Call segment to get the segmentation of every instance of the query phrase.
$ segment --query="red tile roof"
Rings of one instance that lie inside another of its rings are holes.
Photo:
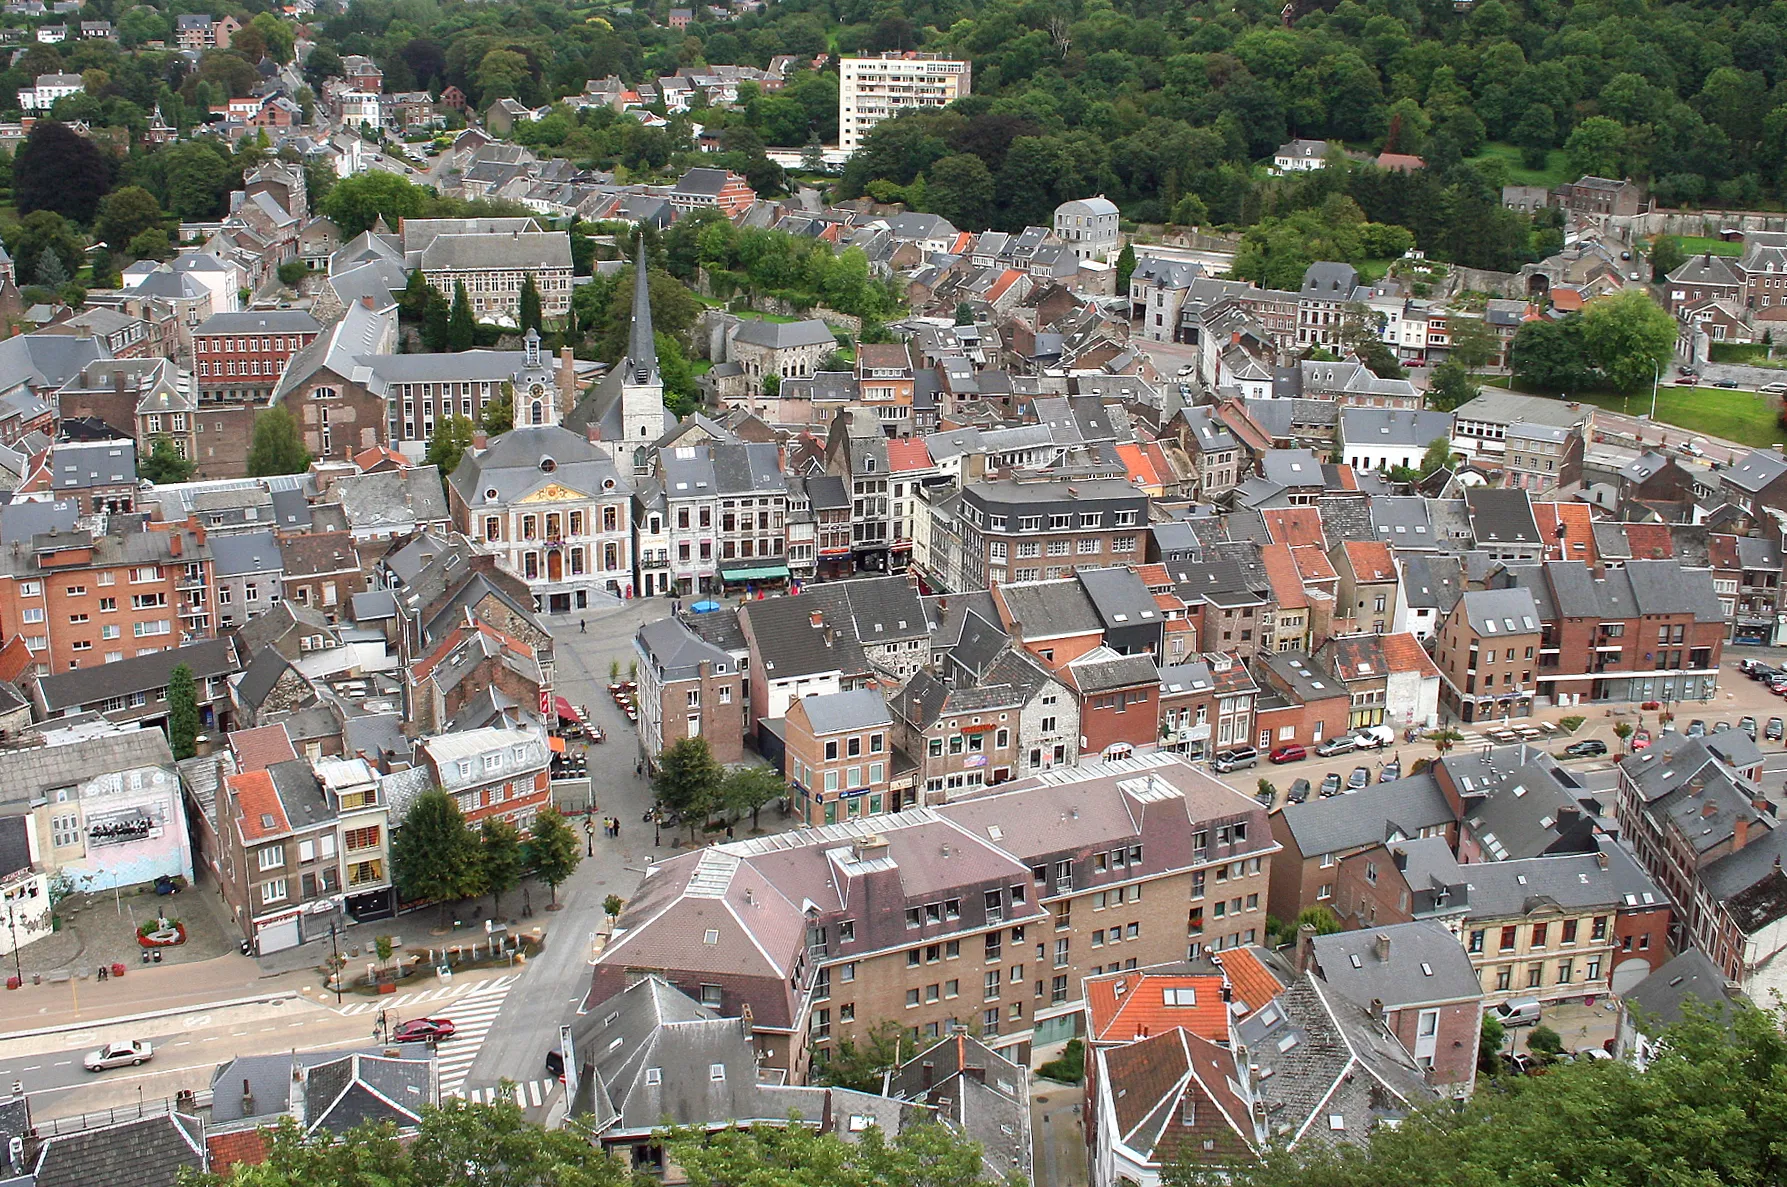
[[[1626,527],[1626,535],[1632,559],[1668,559],[1673,557],[1673,541],[1667,525],[1630,523]]]
[[[1007,269],[993,284],[988,291],[987,300],[991,302],[1004,295],[1024,274],[1014,269]]]
[[[1308,546],[1327,547],[1318,510],[1313,507],[1261,509],[1261,514],[1274,542],[1294,547]]]
[[[1349,541],[1344,544],[1344,550],[1356,580],[1368,582],[1375,581],[1392,581],[1397,579],[1397,573],[1389,546],[1381,541]]]
[[[1270,583],[1274,598],[1281,608],[1306,608],[1308,603],[1301,576],[1290,548],[1283,544],[1276,543],[1262,546],[1260,557]]]
[[[889,439],[886,444],[890,471],[897,473],[926,469],[934,465],[923,440],[918,438]]]
[[[1594,516],[1587,504],[1552,502],[1533,502],[1532,507],[1541,536],[1547,547],[1547,560],[1581,560],[1591,567],[1598,567],[1599,559],[1593,532]],[[1565,533],[1561,541],[1556,533],[1559,523],[1563,524]]]
[[[1152,591],[1171,590],[1176,584],[1163,564],[1155,563],[1134,566],[1134,570],[1143,583]]]
[[[1223,998],[1224,978],[1211,974],[1152,974],[1142,971],[1130,971],[1086,979],[1084,988],[1091,1015],[1091,1036],[1094,1042],[1129,1042],[1180,1027],[1215,1042],[1228,1043],[1229,1010]],[[1167,1004],[1169,997],[1189,997],[1189,1004]]]
[[[1440,672],[1420,642],[1410,633],[1404,632],[1382,636],[1382,648],[1384,661],[1389,671],[1399,673],[1418,673],[1424,677],[1439,678]]]
[[[225,782],[236,809],[238,831],[244,843],[251,844],[289,832],[290,824],[270,774],[264,770],[233,774]]]
[[[1234,997],[1245,1005],[1249,1013],[1256,1011],[1278,996],[1284,988],[1275,975],[1265,967],[1251,949],[1243,947],[1228,950],[1222,954],[1223,969],[1229,980]]]
[[[266,1161],[268,1153],[267,1144],[260,1129],[250,1129],[232,1132],[208,1134],[206,1138],[212,1172],[227,1175],[231,1167],[237,1164],[260,1165]]]
[[[1129,478],[1134,482],[1147,487],[1158,489],[1163,486],[1161,477],[1142,446],[1134,444],[1117,445],[1116,450],[1119,458],[1125,466]]]
[[[294,760],[299,757],[292,744],[284,723],[234,731],[229,734],[229,744],[236,757],[239,769],[243,771],[262,771],[275,763]]]
[[[0,681],[12,682],[17,680],[34,666],[34,660],[22,636],[14,636],[0,648]]]
[[[1291,553],[1303,582],[1337,581],[1338,575],[1331,562],[1322,549],[1317,546],[1291,547]]]

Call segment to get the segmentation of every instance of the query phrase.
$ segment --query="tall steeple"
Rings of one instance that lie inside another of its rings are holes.
[[[660,383],[649,299],[649,282],[644,239],[641,233],[638,242],[635,287],[627,362],[627,383],[640,385]]]

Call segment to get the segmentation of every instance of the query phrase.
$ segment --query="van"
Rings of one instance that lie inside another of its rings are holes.
[[[1258,753],[1254,748],[1244,747],[1221,752],[1216,755],[1212,764],[1217,772],[1226,773],[1258,766]]]
[[[1530,997],[1512,999],[1499,1003],[1494,1008],[1493,1013],[1505,1028],[1532,1025],[1536,1025],[1541,1019],[1542,1008],[1539,999]]]
[[[1396,738],[1395,731],[1390,727],[1383,725],[1360,727],[1354,734],[1360,749],[1381,748],[1394,744]]]

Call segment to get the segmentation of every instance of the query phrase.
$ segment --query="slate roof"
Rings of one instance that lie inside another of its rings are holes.
[[[787,349],[805,346],[824,345],[834,348],[837,340],[825,322],[814,319],[788,323],[754,319],[741,320],[733,341],[774,349]]]
[[[440,523],[449,519],[450,513],[437,466],[426,465],[344,477],[335,481],[330,497],[341,506],[352,530],[392,533]]]
[[[1448,439],[1452,436],[1453,418],[1452,413],[1348,406],[1341,409],[1339,414],[1340,432],[1348,448],[1390,447],[1423,448],[1437,439]]]
[[[165,689],[174,667],[185,664],[199,684],[200,699],[203,704],[203,681],[213,678],[222,679],[240,670],[234,640],[222,637],[112,662],[96,667],[72,669],[37,678],[39,691],[50,713],[99,703],[111,697]]]
[[[14,805],[37,798],[54,789],[76,787],[98,779],[120,777],[121,773],[150,768],[163,768],[170,783],[174,778],[174,762],[165,733],[158,729],[136,729],[33,750],[29,762],[0,763],[0,805]]]
[[[1000,587],[999,593],[1014,624],[1013,632],[1026,640],[1042,640],[1089,633],[1102,633],[1103,623],[1090,596],[1078,580],[1071,579],[1005,584]]]
[[[1376,1001],[1387,1009],[1429,1006],[1441,1003],[1478,1000],[1483,994],[1478,976],[1458,938],[1442,925],[1427,920],[1316,936],[1311,943],[1321,978],[1353,1003],[1369,1010]]]
[[[661,681],[670,682],[697,678],[701,662],[711,663],[716,674],[730,671],[734,660],[728,652],[703,639],[692,630],[689,624],[674,618],[663,618],[644,624],[635,635],[636,646],[659,671]]]
[[[130,1184],[134,1187],[178,1187],[183,1171],[197,1172],[205,1169],[201,1122],[195,1117],[165,1114],[47,1138],[38,1152],[32,1169],[37,1187],[92,1187],[97,1184]]]
[[[281,554],[274,532],[270,529],[266,531],[212,535],[208,538],[216,574],[220,578],[279,570],[281,566]]]
[[[1463,595],[1464,611],[1473,631],[1484,637],[1503,635],[1537,633],[1540,628],[1540,614],[1531,591],[1526,588],[1517,587],[1508,589],[1484,590],[1470,590]]]
[[[824,735],[843,731],[892,726],[892,720],[886,700],[877,690],[862,689],[807,697],[798,702],[804,711],[815,735]]]
[[[1480,547],[1491,547],[1498,544],[1538,545],[1543,543],[1526,491],[1472,487],[1465,492],[1473,537]]]
[[[1741,460],[1721,472],[1723,483],[1750,494],[1758,493],[1787,473],[1787,459],[1772,451],[1754,450]]]
[[[1732,986],[1721,970],[1697,948],[1689,947],[1621,996],[1622,1003],[1635,1017],[1640,1033],[1652,1034],[1686,1018],[1686,1002],[1693,1001],[1717,1014],[1748,1006],[1748,1002]]]
[[[1304,857],[1343,852],[1375,844],[1419,836],[1422,829],[1449,826],[1456,820],[1453,810],[1433,776],[1424,772],[1387,783],[1371,784],[1356,793],[1285,806],[1283,818]]]

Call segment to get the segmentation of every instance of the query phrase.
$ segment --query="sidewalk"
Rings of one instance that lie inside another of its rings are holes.
[[[253,961],[236,953],[207,961],[177,966],[130,967],[124,977],[99,981],[84,973],[37,985],[28,984],[16,991],[0,991],[0,1038],[9,1033],[75,1023],[100,1023],[106,1019],[166,1009],[200,1009],[212,1003],[242,998],[284,988],[299,989],[305,982],[295,979],[282,983],[264,979]]]
[[[349,925],[332,940],[327,936],[256,958],[262,979],[305,973],[318,985],[325,976],[327,963],[337,949],[346,960],[349,977],[361,971],[355,966],[376,962],[376,938],[390,935],[395,945],[393,961],[409,965],[409,958],[427,951],[488,944],[491,936],[486,930],[489,902],[487,898],[456,904],[448,914],[457,925],[437,935],[440,907],[428,907],[394,918]],[[520,887],[503,895],[503,920],[510,934],[543,941],[554,914],[545,910],[551,892],[530,882],[525,897]],[[418,978],[432,979],[432,974],[418,974],[403,981],[420,983]],[[533,916],[523,916],[522,907],[531,901]]]

